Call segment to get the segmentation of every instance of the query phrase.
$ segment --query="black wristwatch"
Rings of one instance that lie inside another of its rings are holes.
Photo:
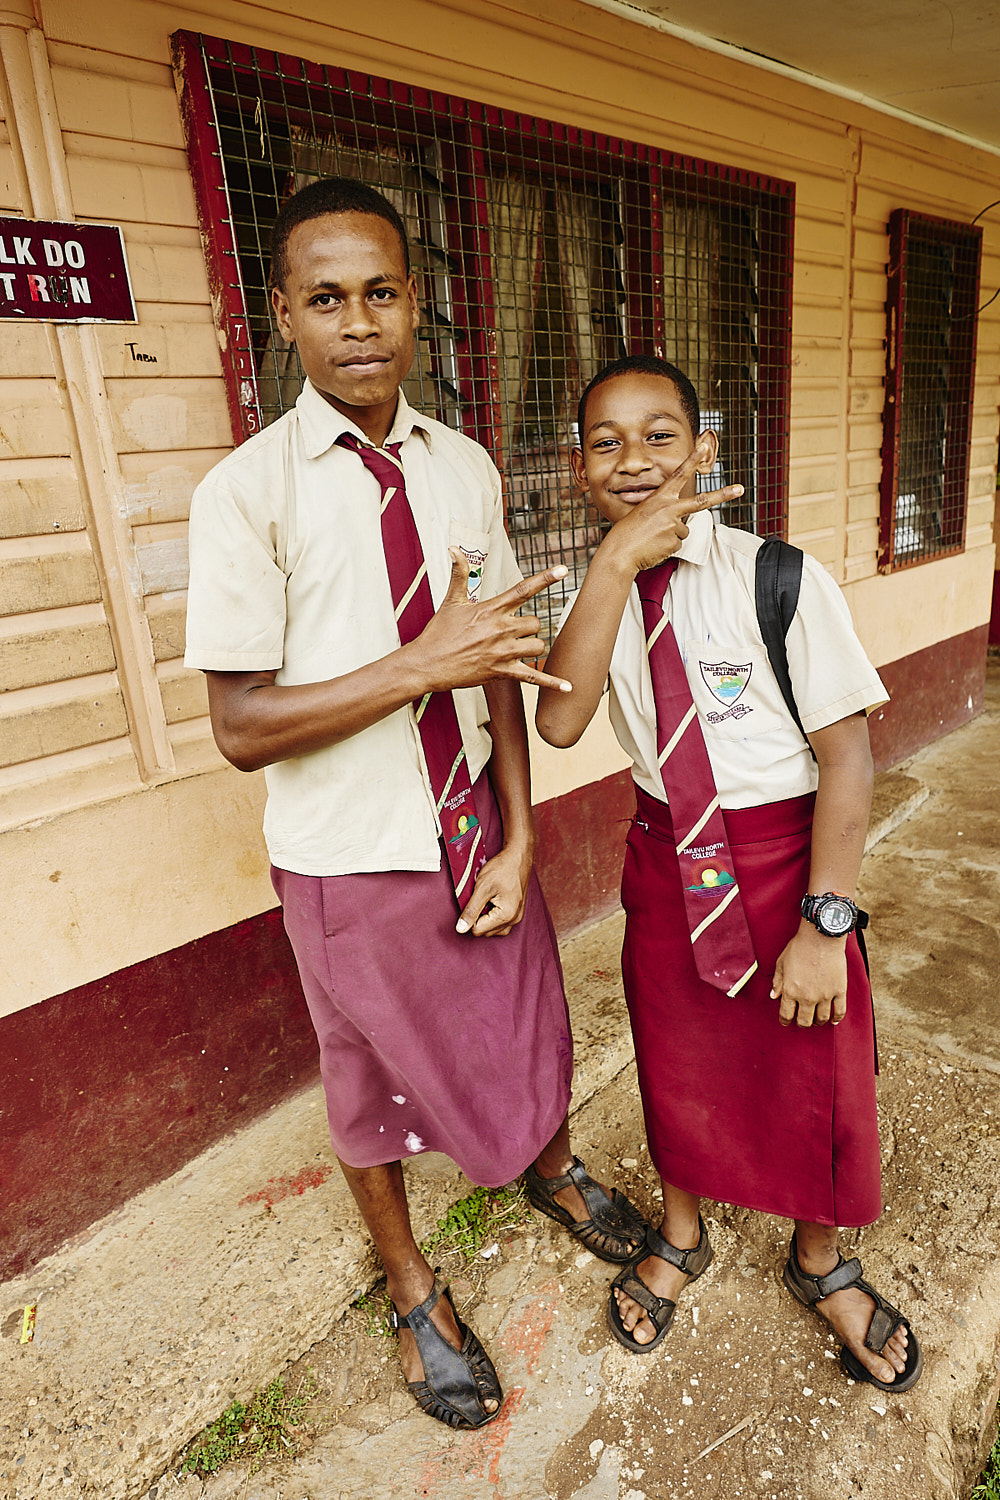
[[[830,937],[846,936],[856,928],[864,929],[868,924],[869,916],[849,898],[839,893],[830,891],[820,895],[807,895],[802,899],[801,912],[803,917],[814,924],[819,932]]]

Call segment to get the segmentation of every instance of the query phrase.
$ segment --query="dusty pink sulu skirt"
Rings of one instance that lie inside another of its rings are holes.
[[[555,937],[541,890],[533,875],[524,920],[505,937],[479,939],[454,932],[459,911],[446,859],[438,872],[388,872],[318,877],[271,870],[318,1040],[332,1144],[341,1161],[361,1169],[431,1150],[447,1153],[473,1182],[493,1187],[510,1181],[538,1156],[567,1113],[572,1073],[572,1042]],[[474,789],[489,855],[499,850],[502,832],[498,810],[485,773]]]
[[[628,834],[622,893],[627,918],[623,966],[651,1158],[664,1180],[686,1192],[791,1218],[846,1227],[872,1223],[881,1213],[874,1026],[870,987],[855,935],[848,940],[848,1013],[839,1027],[783,1028],[769,993],[776,959],[799,925],[799,904],[808,884],[813,796],[724,814],[759,971],[733,999],[701,980],[694,965],[668,807],[637,788],[637,817]]]

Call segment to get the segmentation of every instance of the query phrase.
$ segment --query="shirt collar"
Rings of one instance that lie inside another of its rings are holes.
[[[715,529],[715,521],[710,509],[691,514],[687,519],[689,534],[682,542],[676,554],[681,561],[704,564],[708,559]]]
[[[306,379],[296,403],[296,413],[302,433],[307,456],[311,459],[317,458],[329,450],[344,433],[352,434],[365,444],[369,442],[362,430],[339,411]],[[385,445],[401,443],[418,430],[428,447],[432,448],[432,427],[429,419],[411,407],[400,389],[393,423]]]

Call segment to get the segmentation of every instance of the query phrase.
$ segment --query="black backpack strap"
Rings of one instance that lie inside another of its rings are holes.
[[[803,561],[803,552],[775,535],[763,541],[757,553],[755,583],[756,607],[758,621],[770,663],[788,711],[808,744],[795,701],[787,661],[786,635],[796,611],[800,589]]]

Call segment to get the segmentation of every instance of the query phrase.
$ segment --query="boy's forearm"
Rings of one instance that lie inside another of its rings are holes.
[[[365,730],[421,695],[421,678],[404,647],[386,657],[334,680],[294,685],[275,685],[276,672],[206,672],[211,720],[216,741],[224,756],[243,771],[255,770],[280,761],[328,747]]]
[[[833,890],[854,898],[867,834],[874,775],[865,714],[856,714],[809,736],[817,757],[819,777],[812,833],[809,893],[818,894]]]
[[[571,682],[574,690],[569,695],[541,688],[536,711],[536,725],[542,738],[560,748],[575,744],[591,721],[603,693],[618,632],[636,570],[616,544],[613,530],[604,540],[590,563],[581,591],[546,660],[546,672]]]
[[[522,689],[517,681],[496,679],[484,685],[489,711],[493,748],[489,768],[489,777],[498,803],[504,830],[504,846],[518,848],[530,861],[534,850],[534,824],[531,804],[530,767]]]

